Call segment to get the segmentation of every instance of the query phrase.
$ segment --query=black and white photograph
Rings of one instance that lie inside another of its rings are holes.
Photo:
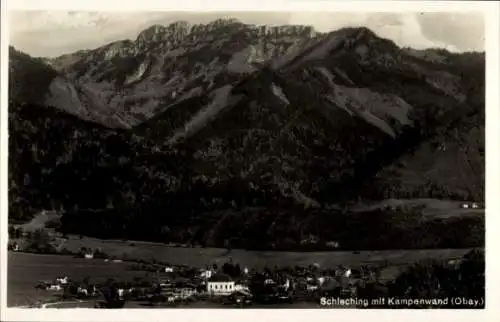
[[[164,11],[12,10],[8,11],[8,89],[2,88],[8,102],[8,137],[1,153],[8,153],[8,172],[1,175],[7,182],[8,241],[5,245],[7,308],[91,309],[485,309],[486,111],[486,25],[484,11],[394,12],[363,12],[361,7],[356,11],[248,11]]]

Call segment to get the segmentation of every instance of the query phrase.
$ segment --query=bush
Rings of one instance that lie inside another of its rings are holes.
[[[13,239],[16,238],[16,230],[13,226],[9,226],[8,231],[8,233],[9,239]]]
[[[45,223],[45,227],[48,228],[57,230],[61,228],[61,222],[59,218],[55,218],[50,220]]]
[[[43,253],[52,254],[57,253],[57,249],[52,243],[53,239],[46,231],[42,229],[38,229],[32,233],[27,237],[27,250],[38,253]]]
[[[108,259],[109,257],[109,255],[105,253],[102,249],[99,248],[94,251],[94,258],[101,259]]]
[[[74,253],[65,247],[63,248],[60,250],[59,249],[59,254],[68,255],[70,255]]]
[[[475,299],[484,298],[485,294],[485,282],[484,275],[485,271],[484,252],[479,250],[473,250],[464,256],[458,268],[449,266],[435,262],[426,262],[415,264],[396,278],[393,282],[388,285],[389,289],[389,295],[402,298],[439,298],[464,297],[470,299]],[[471,308],[465,305],[461,307],[454,306],[454,308]]]

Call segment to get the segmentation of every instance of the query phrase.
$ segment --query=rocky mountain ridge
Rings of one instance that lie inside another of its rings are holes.
[[[302,43],[311,38],[316,36],[311,27],[299,26],[289,26],[275,27],[246,25],[233,19],[220,19],[208,24],[188,26],[187,22],[181,21],[166,26],[154,25],[140,32],[135,41],[129,40],[117,41],[93,50],[87,50],[43,61],[57,71],[46,92],[37,97],[32,98],[31,102],[42,103],[60,108],[67,111],[66,106],[72,105],[74,115],[112,127],[129,128],[149,118],[165,109],[170,105],[212,88],[219,79],[226,79],[226,83],[232,82],[245,75],[256,71],[260,65],[290,50],[299,49]],[[13,58],[17,57],[15,51],[11,51]],[[16,73],[11,73],[12,78],[17,77]]]

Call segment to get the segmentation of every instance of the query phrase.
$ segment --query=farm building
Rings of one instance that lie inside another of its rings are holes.
[[[474,202],[472,203],[464,203],[459,206],[463,209],[484,209],[484,205],[480,203]]]
[[[60,277],[56,278],[56,282],[61,285],[67,285],[69,281],[69,278],[66,276],[62,277]]]
[[[15,252],[17,252],[21,250],[21,249],[18,243],[15,242],[9,245],[9,249]]]
[[[273,285],[277,283],[273,280],[274,279],[269,278],[268,278],[264,280],[264,284],[267,285]]]
[[[174,292],[173,294],[175,298],[185,299],[190,297],[194,295],[197,291],[195,286],[189,283],[179,282],[181,283],[176,283]]]
[[[60,284],[54,283],[51,281],[40,281],[35,287],[36,289],[40,289],[48,291],[58,291],[62,290],[63,287]]]
[[[234,290],[237,291],[249,291],[249,288],[246,282],[244,281],[237,281],[236,283],[235,281]]]
[[[333,248],[339,248],[340,246],[338,241],[329,241],[325,243],[326,247]]]

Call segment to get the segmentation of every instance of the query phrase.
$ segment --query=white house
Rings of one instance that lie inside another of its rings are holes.
[[[200,274],[200,277],[203,279],[209,279],[214,275],[214,271],[210,269],[203,269]]]
[[[307,285],[307,291],[314,291],[318,289],[318,285],[308,284]]]
[[[246,284],[239,282],[237,283],[235,283],[234,290],[235,291],[240,291],[249,292],[249,288]]]
[[[62,289],[61,285],[57,284],[53,284],[49,286],[48,285],[48,290],[55,291],[60,291]]]
[[[61,285],[65,285],[68,284],[69,278],[66,276],[62,277],[56,278],[56,282]]]
[[[117,290],[117,294],[119,298],[123,298],[125,294],[125,289],[121,288],[118,288]]]
[[[20,247],[18,243],[14,243],[12,247],[12,249],[15,253],[16,252],[20,251]]]
[[[166,273],[170,273],[174,271],[174,268],[172,267],[167,266],[166,268],[165,266],[165,271]]]
[[[81,295],[82,296],[88,296],[88,290],[86,288],[79,286],[78,286],[77,290],[77,294]]]
[[[284,284],[282,284],[283,289],[286,291],[290,288],[290,280],[287,278]]]
[[[269,278],[265,280],[264,283],[265,285],[269,285],[276,284],[276,282],[272,279]]]
[[[177,299],[185,299],[190,297],[196,294],[196,288],[192,285],[187,284],[183,284],[181,285],[177,285],[172,295]]]
[[[219,274],[212,277],[207,281],[207,292],[212,295],[217,296],[228,295],[232,294],[235,290],[235,282],[231,280],[229,276],[223,274]]]

